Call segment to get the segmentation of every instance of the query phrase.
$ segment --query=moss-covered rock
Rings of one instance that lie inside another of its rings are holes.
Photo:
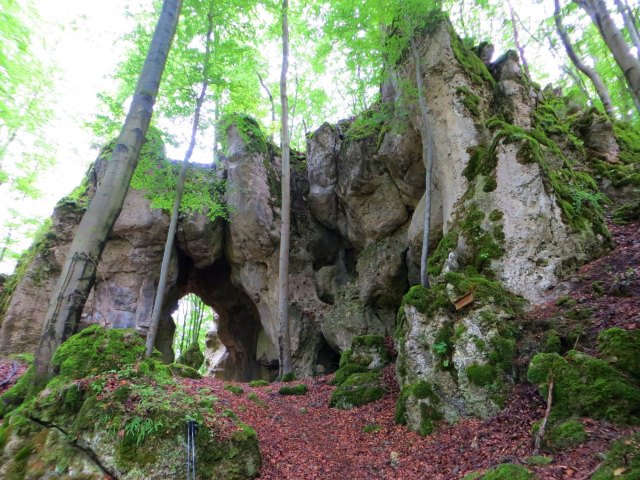
[[[126,365],[132,365],[144,359],[145,355],[145,340],[139,333],[132,329],[106,329],[98,325],[92,325],[73,336],[59,347],[53,357],[52,363],[57,373],[61,376],[76,379],[109,371],[116,371]]]
[[[574,447],[582,443],[586,440],[586,434],[584,426],[579,420],[572,418],[556,422],[551,424],[546,430],[543,441],[544,447],[552,451],[556,451]]]
[[[552,419],[554,421],[577,415],[603,419],[619,423],[630,423],[637,424],[640,420],[640,389],[628,381],[616,370],[604,361],[576,351],[570,351],[564,358],[555,353],[541,353],[534,356],[529,367],[527,377],[530,382],[538,385],[541,396],[546,399],[550,378],[554,380]]]
[[[607,454],[606,459],[593,476],[591,480],[637,480],[640,476],[640,432],[629,437],[623,438],[615,442]]]
[[[0,478],[21,478],[20,473],[27,470],[37,478],[48,478],[54,474],[73,479],[103,479],[106,473],[121,480],[178,478],[185,475],[184,448],[186,424],[191,421],[197,425],[196,450],[199,471],[203,478],[246,479],[256,475],[260,465],[257,437],[254,431],[226,413],[215,397],[198,402],[173,379],[169,368],[153,359],[144,360],[144,342],[134,331],[105,330],[99,327],[92,327],[72,337],[60,347],[55,363],[61,371],[39,394],[22,405],[5,419],[1,434],[3,450],[0,456]]]
[[[177,363],[183,364],[196,370],[200,369],[200,368],[204,362],[205,357],[201,350],[198,342],[194,342],[189,348],[182,353],[177,361]]]
[[[356,373],[351,375],[339,386],[334,391],[331,396],[329,406],[342,409],[349,409],[370,403],[380,399],[386,392],[381,373],[378,370],[365,373]]]
[[[335,375],[333,383],[341,387],[350,379],[358,375],[363,375],[359,380],[377,378],[373,384],[381,386],[381,369],[391,361],[391,356],[387,350],[382,335],[365,335],[352,338],[351,348],[342,352],[338,370]],[[336,401],[331,401],[333,406],[340,399],[346,401],[345,405],[349,404],[348,400],[350,396],[347,392],[363,391],[352,394],[356,402],[352,406],[357,406],[374,401],[384,394],[384,389],[381,390],[381,395],[377,396],[378,389],[374,386],[370,388],[363,385],[362,388],[355,388],[355,383],[353,386],[336,393]]]
[[[443,419],[443,415],[440,409],[441,400],[435,393],[432,385],[424,381],[419,381],[413,384],[405,385],[402,389],[396,405],[395,416],[396,423],[410,426],[423,436],[431,434],[434,430],[438,422]]]
[[[640,381],[640,330],[626,330],[616,327],[602,331],[598,337],[598,350],[601,357],[611,365],[639,381]]]

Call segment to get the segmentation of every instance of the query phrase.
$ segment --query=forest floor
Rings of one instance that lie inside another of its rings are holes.
[[[295,382],[307,384],[308,394],[300,396],[282,396],[277,392],[283,383],[254,388],[242,383],[243,394],[234,394],[224,388],[230,383],[215,379],[182,380],[183,386],[195,396],[205,394],[218,396],[220,408],[230,408],[258,433],[263,462],[259,478],[264,480],[307,479],[355,480],[364,479],[414,480],[418,479],[449,480],[462,478],[466,473],[485,469],[504,462],[524,463],[534,450],[530,427],[544,416],[545,403],[532,385],[516,384],[503,412],[487,421],[467,419],[452,425],[442,425],[433,435],[422,437],[393,422],[398,390],[393,364],[383,372],[389,393],[377,402],[348,411],[327,407],[334,387],[330,384],[332,374]],[[610,226],[617,247],[609,254],[583,267],[572,279],[566,298],[582,309],[591,309],[585,324],[584,342],[578,339],[578,349],[593,350],[593,340],[600,330],[614,326],[630,329],[640,328],[640,224],[626,226]],[[611,442],[632,429],[583,418],[588,438],[584,443],[574,448],[555,453],[541,452],[554,458],[550,465],[528,467],[541,479],[587,480],[601,462]],[[520,320],[531,328],[552,321],[561,314],[563,307],[555,300],[537,307]],[[10,373],[13,364],[0,361],[0,382]]]

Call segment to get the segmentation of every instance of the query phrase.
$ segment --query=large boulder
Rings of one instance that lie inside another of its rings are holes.
[[[27,473],[34,478],[51,478],[58,476],[75,479],[104,479],[105,475],[122,479],[153,479],[176,478],[186,475],[186,426],[190,421],[197,425],[195,446],[198,472],[204,478],[249,479],[257,474],[260,464],[257,436],[251,428],[225,414],[215,397],[201,399],[195,404],[190,394],[172,379],[169,368],[154,359],[144,359],[145,349],[144,339],[132,329],[105,329],[94,325],[72,337],[60,347],[52,361],[60,373],[37,395],[7,417],[0,429],[0,477],[5,478],[21,478]]]

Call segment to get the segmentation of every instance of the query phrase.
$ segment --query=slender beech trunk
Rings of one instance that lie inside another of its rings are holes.
[[[428,118],[429,112],[424,91],[423,77],[420,54],[413,34],[410,39],[410,43],[416,67],[416,83],[417,87],[421,118],[421,127],[422,153],[426,171],[425,186],[425,203],[424,224],[423,239],[420,268],[420,277],[422,286],[426,288],[430,288],[427,267],[427,263],[429,251],[430,223],[432,171],[433,169],[433,140]]]
[[[562,23],[559,0],[554,0],[555,7],[554,14],[554,18],[557,32],[569,57],[576,68],[586,75],[592,82],[607,114],[612,120],[614,117],[614,110],[612,101],[608,90],[602,79],[595,69],[588,66],[579,58],[572,45],[569,37]]]
[[[282,24],[283,46],[282,66],[280,82],[281,106],[281,130],[282,170],[281,181],[282,185],[281,230],[279,266],[278,297],[279,332],[278,338],[279,350],[279,374],[280,378],[292,372],[291,350],[288,313],[289,297],[289,282],[288,278],[289,262],[290,224],[290,150],[288,119],[287,74],[289,58],[288,2],[288,0],[282,0]]]
[[[120,213],[150,122],[157,93],[177,24],[182,6],[182,0],[165,0],[143,68],[138,81],[130,109],[101,183],[97,187],[96,193],[78,227],[50,302],[36,354],[35,363],[36,376],[34,389],[38,389],[54,374],[51,364],[52,357],[59,345],[77,330],[79,319],[88,296],[95,282],[97,265],[108,237]]]
[[[516,15],[513,8],[510,0],[507,0],[507,4],[509,9],[511,18],[514,42],[520,56],[522,63],[526,76],[530,79],[531,77],[529,68],[528,63],[525,56],[524,48],[521,43],[519,38],[519,34],[516,21],[517,21]]]
[[[630,14],[628,6],[623,4],[622,0],[615,0],[616,6],[623,19],[626,28],[629,34],[633,44],[637,50],[636,55],[640,60],[640,35],[638,31],[633,18]]]
[[[178,222],[179,210],[184,189],[187,169],[196,144],[196,138],[199,125],[202,106],[206,97],[207,88],[209,82],[208,73],[211,50],[211,41],[213,29],[213,14],[211,8],[207,16],[208,26],[205,48],[205,52],[201,90],[196,102],[196,106],[193,119],[190,142],[180,170],[170,223],[164,250],[159,281],[156,293],[152,316],[146,340],[146,358],[151,357],[160,321],[169,269],[169,265],[173,248],[173,244]]]
[[[629,88],[632,95],[635,98],[637,106],[640,99],[640,61],[632,53],[622,34],[615,24],[604,1],[605,0],[574,0],[587,12],[598,29],[602,37],[625,76]]]
[[[271,108],[271,125],[269,129],[270,131],[270,138],[273,139],[274,127],[276,123],[276,111],[274,99],[272,94],[270,90],[264,81],[264,80],[260,73],[256,71],[260,84],[265,91],[268,96],[270,102]]]

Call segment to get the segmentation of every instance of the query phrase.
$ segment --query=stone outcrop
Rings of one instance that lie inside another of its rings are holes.
[[[567,272],[605,248],[607,237],[600,212],[590,202],[588,181],[566,167],[581,154],[572,150],[569,137],[542,117],[550,99],[523,79],[516,55],[509,54],[487,68],[444,21],[433,26],[427,38],[419,42],[435,146],[431,214],[431,276],[447,305],[471,288],[482,298],[456,319],[446,308],[426,314],[409,307],[404,309],[404,333],[398,337],[397,348],[406,367],[397,373],[403,387],[429,382],[429,388],[405,389],[408,422],[426,402],[452,402],[442,414],[448,420],[460,415],[488,416],[500,406],[485,385],[468,384],[467,369],[486,366],[484,374],[508,375],[478,345],[489,345],[502,335],[499,324],[511,318],[508,302],[490,302],[495,293],[510,299],[516,293],[532,304],[544,300]],[[396,314],[409,287],[417,283],[423,225],[425,185],[418,112],[402,85],[413,82],[415,66],[409,55],[390,71],[381,89],[381,101],[358,118],[324,125],[308,137],[306,157],[295,155],[292,164],[292,226],[289,311],[294,368],[298,377],[336,370],[340,353],[349,348],[354,338],[365,335],[389,336],[397,329]],[[245,117],[239,117],[227,126],[225,158],[215,176],[227,179],[228,219],[210,220],[205,214],[181,215],[157,346],[167,362],[173,359],[171,343],[175,326],[170,316],[182,296],[194,292],[219,314],[217,332],[210,337],[205,368],[225,378],[243,380],[272,376],[277,369],[277,279],[280,214],[279,153]],[[143,192],[132,189],[104,252],[95,286],[84,311],[81,323],[133,328],[147,332],[169,215],[151,207]],[[2,353],[29,351],[35,347],[51,291],[73,232],[82,214],[82,206],[70,200],[57,206],[51,229],[23,263],[18,278],[8,291],[0,333]],[[438,331],[459,326],[459,336],[437,339]],[[87,186],[87,201],[100,174],[101,160]],[[433,345],[446,339],[447,356],[433,351]],[[490,314],[498,322],[481,323]],[[597,145],[614,145],[602,138]],[[610,161],[612,152],[599,154]]]

